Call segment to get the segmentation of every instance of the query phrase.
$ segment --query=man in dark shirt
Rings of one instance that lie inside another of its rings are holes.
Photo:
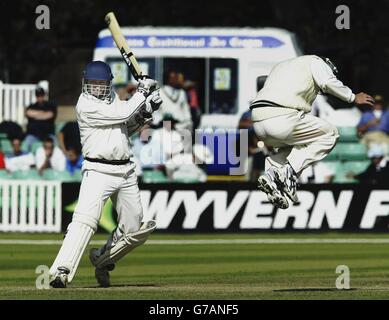
[[[78,125],[79,124],[75,121],[68,121],[63,127],[58,134],[58,144],[59,146],[65,154],[69,150],[71,146],[72,147],[79,152],[81,151],[80,133]]]
[[[27,107],[26,112],[26,116],[28,120],[27,129],[27,135],[25,140],[30,150],[32,144],[37,141],[41,141],[45,137],[50,136],[55,140],[55,121],[57,114],[57,106],[53,103],[46,100],[45,96],[45,92],[43,88],[37,88],[35,92],[36,98],[36,102]]]
[[[379,185],[388,184],[389,178],[389,162],[387,157],[385,157],[385,153],[383,149],[380,145],[374,145],[368,150],[368,155],[371,161],[371,163],[367,169],[363,172],[356,175],[351,172],[347,174],[348,177],[356,179],[361,183],[377,184]]]

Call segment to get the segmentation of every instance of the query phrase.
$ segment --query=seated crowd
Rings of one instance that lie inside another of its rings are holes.
[[[328,183],[339,182],[339,176],[342,176],[341,182],[355,182],[379,184],[389,181],[389,111],[382,96],[376,94],[374,107],[361,110],[361,116],[358,125],[354,128],[356,140],[364,146],[365,153],[363,161],[355,161],[357,165],[361,165],[359,172],[348,171],[348,165],[341,166],[329,157],[305,170],[300,177],[300,183]],[[258,147],[258,139],[253,130],[253,122],[251,119],[251,112],[247,111],[242,114],[238,125],[238,129],[247,129],[248,131],[249,180],[254,182],[265,169],[265,157],[273,152],[272,146]],[[343,163],[347,159],[342,158]],[[354,159],[348,159],[351,163]]]
[[[164,98],[164,102],[151,124],[144,127],[139,133],[134,135],[131,140],[137,174],[147,182],[151,176],[154,182],[156,176],[159,181],[203,182],[207,181],[206,165],[214,162],[212,151],[202,144],[194,144],[193,132],[200,124],[201,114],[195,84],[190,81],[184,81],[184,75],[170,69],[164,76],[164,84],[161,88],[161,94]],[[55,123],[57,112],[57,106],[46,98],[43,88],[37,88],[36,93],[36,102],[26,108],[27,127],[25,132],[16,123],[4,122],[0,125],[0,132],[6,134],[11,148],[7,150],[0,150],[0,168],[10,173],[35,169],[41,177],[47,169],[72,174],[81,170],[83,159],[81,152],[80,132],[76,121],[67,122],[56,135]],[[355,130],[362,144],[366,146],[366,156],[370,161],[364,160],[365,166],[358,172],[348,171],[344,173],[345,181],[380,183],[389,179],[389,112],[386,108],[384,99],[380,96],[375,96],[375,106],[362,111],[360,120]],[[255,182],[264,169],[266,156],[274,152],[271,146],[258,147],[258,139],[254,132],[250,110],[242,113],[237,129],[246,129],[248,134],[248,152],[246,181]],[[300,178],[300,183],[327,183],[338,182],[336,176],[340,171],[328,159],[318,163],[304,171]],[[130,97],[134,90],[129,85],[125,90],[118,88],[117,92],[125,99]],[[348,170],[345,165],[341,170]],[[188,138],[188,132],[192,133]]]
[[[2,139],[10,143],[10,149],[6,150],[0,150],[0,168],[10,173],[35,169],[41,175],[47,170],[66,172],[72,174],[81,169],[82,161],[81,149],[78,126],[76,122],[68,122],[60,131],[57,138],[55,132],[55,121],[57,113],[57,108],[55,104],[50,101],[46,100],[45,93],[42,88],[38,88],[35,93],[37,101],[26,108],[27,126],[25,133],[19,125],[8,121],[4,122],[0,125],[0,131],[7,136]]]
[[[198,105],[197,93],[193,82],[185,82],[183,74],[173,70],[168,70],[165,75],[165,80],[161,90],[165,103],[155,116],[154,122],[149,126],[144,127],[141,132],[132,137],[133,150],[138,176],[144,175],[150,177],[150,173],[155,173],[162,178],[162,181],[182,181],[203,182],[207,180],[207,176],[203,166],[197,162],[209,162],[214,159],[207,148],[199,145],[192,147],[192,137],[182,139],[186,132],[192,133],[200,120],[200,109]],[[57,106],[52,102],[46,99],[46,93],[41,87],[36,90],[36,102],[26,108],[26,116],[27,120],[26,133],[18,124],[7,122],[0,124],[0,132],[6,134],[12,150],[0,150],[0,169],[5,169],[10,173],[34,169],[43,177],[46,170],[63,171],[73,174],[81,169],[83,160],[81,152],[80,134],[77,122],[73,121],[66,123],[56,136],[55,123],[57,115]],[[117,87],[117,92],[123,99],[127,99],[134,93],[130,85],[124,89]],[[153,132],[145,137],[149,129]]]

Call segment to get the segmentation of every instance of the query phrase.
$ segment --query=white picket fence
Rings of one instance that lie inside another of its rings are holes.
[[[25,113],[25,108],[32,103],[35,102],[35,89],[39,86],[43,88],[48,94],[48,88],[49,86],[48,81],[41,81],[37,84],[7,84],[0,81],[0,122],[7,120],[8,121],[13,121],[23,126],[26,122]]]
[[[21,180],[0,180],[0,231],[25,232],[60,232],[62,216],[61,182],[55,181]]]

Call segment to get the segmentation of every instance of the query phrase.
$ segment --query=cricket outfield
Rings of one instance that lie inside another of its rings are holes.
[[[346,234],[342,233],[318,234],[214,234],[210,235],[190,234],[183,235],[153,234],[147,244],[138,248],[118,263],[111,276],[112,288],[98,288],[94,278],[94,271],[85,254],[75,278],[67,289],[37,289],[35,282],[38,275],[34,272],[39,265],[50,265],[58,250],[62,238],[62,234],[38,234],[0,233],[0,300],[9,299],[264,299],[389,299],[389,234]],[[337,290],[335,284],[337,277],[336,268],[340,265],[346,265],[350,271],[351,290]],[[90,246],[97,246],[104,242],[106,235],[95,235]]]

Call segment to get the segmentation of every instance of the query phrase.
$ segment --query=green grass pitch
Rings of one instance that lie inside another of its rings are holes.
[[[35,286],[35,268],[39,265],[50,265],[59,249],[58,244],[11,244],[15,239],[52,240],[61,240],[62,234],[34,234],[0,233],[0,300],[7,299],[234,299],[389,299],[389,235],[365,234],[222,234],[202,235],[186,234],[180,235],[154,234],[150,237],[151,243],[138,248],[121,261],[112,273],[112,288],[98,288],[94,278],[94,271],[85,254],[75,278],[67,289],[38,290]],[[173,240],[220,239],[230,240],[245,239],[274,239],[276,243],[226,244],[215,243],[171,244],[154,243],[158,240]],[[351,290],[336,290],[335,281],[338,276],[335,272],[337,265],[346,265],[350,268]],[[325,241],[336,239],[346,240],[351,239],[365,239],[367,243],[325,243]],[[320,243],[302,243],[298,240],[318,239]],[[106,235],[96,235],[92,240],[104,240]],[[294,239],[291,243],[278,243],[277,240]],[[383,243],[369,243],[374,239],[384,239]],[[5,243],[5,239],[13,241]]]

